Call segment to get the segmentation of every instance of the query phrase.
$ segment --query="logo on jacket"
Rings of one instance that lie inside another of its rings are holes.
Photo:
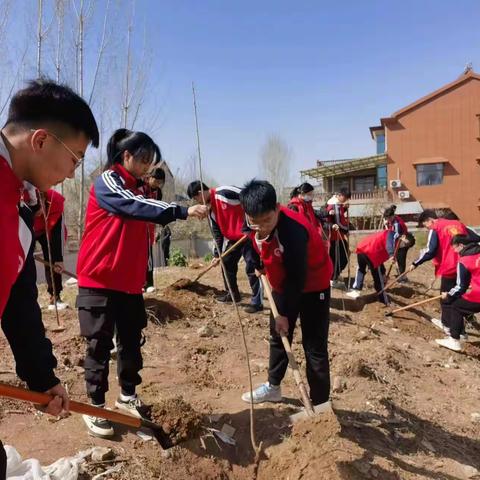
[[[281,248],[276,248],[274,251],[274,255],[278,257],[281,257],[283,253]]]
[[[461,232],[458,228],[457,226],[450,226],[446,228],[447,231],[450,236],[453,237],[453,236],[461,234]]]
[[[220,204],[222,205],[222,209],[226,210],[227,208],[227,204],[225,203]]]

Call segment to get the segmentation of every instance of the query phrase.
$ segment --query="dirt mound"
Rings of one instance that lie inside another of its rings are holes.
[[[275,478],[292,480],[297,479],[310,480],[327,479],[332,480],[359,479],[358,471],[355,473],[351,463],[363,453],[358,446],[340,436],[341,427],[334,413],[326,413],[312,419],[306,420],[294,425],[290,438],[280,445],[267,449],[266,453],[269,459],[260,463],[258,475],[258,480],[269,480]]]
[[[183,319],[184,313],[176,306],[168,302],[154,298],[145,298],[145,304],[147,315],[148,320],[156,324],[164,324],[168,323],[173,320]]]
[[[169,288],[173,290],[185,289],[186,288],[192,284],[192,280],[184,278],[181,278],[172,284]]]
[[[160,402],[152,404],[149,409],[148,414],[152,421],[162,426],[164,430],[171,438],[174,444],[180,443],[194,437],[198,434],[201,424],[201,416],[180,396],[163,400]]]

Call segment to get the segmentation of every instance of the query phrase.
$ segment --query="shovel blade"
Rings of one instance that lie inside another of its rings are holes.
[[[304,409],[296,413],[289,416],[290,421],[293,423],[299,422],[298,421],[322,414],[322,413],[333,412],[331,404],[332,402],[328,401],[321,404],[319,404],[313,407],[314,412],[313,416],[308,414],[308,412]]]
[[[165,450],[171,448],[176,445],[172,440],[170,436],[165,432],[161,426],[155,423],[148,420],[142,419],[141,421],[141,425],[151,430],[152,433],[159,443],[161,447]]]

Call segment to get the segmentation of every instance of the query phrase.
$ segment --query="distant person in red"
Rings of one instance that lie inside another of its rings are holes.
[[[459,256],[457,267],[456,285],[447,292],[442,292],[442,298],[444,302],[442,308],[442,317],[444,328],[447,338],[435,340],[439,345],[454,351],[463,351],[462,341],[466,339],[465,328],[465,317],[472,314],[480,312],[480,246],[476,240],[464,235],[457,235],[452,238],[452,248]]]
[[[122,129],[117,129],[109,140],[107,146],[107,162],[104,172],[96,178],[91,189],[86,211],[85,228],[80,247],[77,267],[79,292],[76,303],[79,315],[80,333],[88,341],[84,366],[87,393],[93,405],[104,406],[108,389],[109,363],[115,329],[117,342],[117,376],[121,391],[115,402],[115,406],[141,418],[144,406],[135,389],[142,381],[139,371],[143,368],[142,349],[142,329],[146,327],[147,319],[142,291],[145,281],[148,259],[148,221],[164,225],[176,220],[191,217],[204,218],[208,212],[204,206],[198,205],[188,208],[145,197],[142,193],[143,179],[161,159],[158,147],[146,133]],[[84,414],[83,418],[90,434],[100,437],[112,437],[115,430],[109,421]]]
[[[302,342],[306,360],[306,370],[312,404],[317,405],[328,401],[330,394],[330,375],[328,351],[328,334],[329,330],[331,261],[317,229],[300,214],[278,204],[274,187],[266,181],[252,180],[245,185],[240,194],[240,200],[246,214],[247,231],[254,247],[257,274],[265,273],[271,285],[274,299],[280,315],[276,319],[270,313],[270,342],[268,380],[251,392],[247,392],[242,395],[242,401],[258,403],[282,401],[281,384],[288,367],[288,358],[282,342],[281,335],[286,335],[291,344],[299,316],[302,333]]]
[[[423,227],[428,229],[428,233],[427,246],[409,268],[410,272],[427,261],[432,260],[435,268],[435,275],[441,279],[440,292],[448,292],[456,286],[457,265],[459,261],[459,254],[454,249],[451,243],[454,236],[459,235],[469,235],[469,232],[465,225],[458,220],[439,218],[434,210],[427,209],[422,212],[419,217],[418,224],[419,228]],[[449,326],[443,322],[447,319],[442,311],[442,319],[432,318],[431,321],[438,329],[443,330]],[[444,299],[441,303],[443,310]]]
[[[330,255],[334,268],[332,279],[332,286],[335,288],[341,288],[345,287],[344,282],[339,279],[341,273],[347,265],[349,260],[349,230],[348,207],[348,201],[351,195],[348,189],[342,187],[339,192],[328,200],[327,204],[327,208],[330,236]]]
[[[313,209],[314,192],[314,188],[309,182],[305,182],[293,189],[290,195],[290,200],[288,204],[288,208],[301,214],[315,227],[317,228],[322,239],[328,243],[328,240],[324,231],[320,215]]]
[[[210,188],[198,181],[189,183],[187,190],[188,197],[200,204],[203,203],[202,188],[206,203],[210,208],[210,215],[215,244],[213,252],[214,262],[218,262],[219,256],[245,235],[242,231],[245,219],[245,213],[239,199],[241,189],[235,186],[223,186],[215,188]],[[241,298],[237,279],[238,265],[242,255],[245,261],[245,269],[252,292],[250,303],[244,310],[248,313],[253,314],[263,310],[263,302],[261,284],[255,274],[254,255],[251,241],[247,239],[240,245],[226,256],[223,261],[228,279],[233,292],[235,302],[240,302]],[[222,303],[230,303],[232,302],[225,277],[224,279],[226,293],[216,296],[216,300]]]
[[[165,184],[165,172],[162,168],[158,167],[150,172],[145,179],[145,197],[161,201],[163,197],[162,189]],[[148,223],[149,235],[149,253],[146,279],[146,283],[144,288],[146,293],[152,293],[155,291],[154,282],[154,268],[153,247],[159,237],[156,234],[156,224],[152,223]]]
[[[66,239],[66,229],[64,221],[64,206],[65,198],[55,190],[51,189],[44,193],[40,193],[44,199],[45,208],[47,220],[45,221],[43,210],[41,208],[36,211],[34,221],[34,232],[36,241],[40,243],[45,261],[49,262],[49,251],[47,239],[47,229],[50,242],[50,249],[52,256],[52,262],[54,266],[53,277],[53,286],[52,283],[52,275],[49,266],[45,265],[45,274],[47,285],[47,290],[50,296],[49,310],[55,309],[55,302],[58,310],[66,309],[69,306],[61,300],[61,293],[63,288],[61,271],[63,266],[64,243]]]
[[[408,229],[405,223],[401,217],[395,214],[396,210],[396,205],[393,205],[384,210],[384,220],[386,228],[394,233],[393,239],[395,244],[401,236],[408,234]],[[400,274],[404,273],[406,269],[406,263],[408,250],[414,245],[408,246],[399,246],[395,255],[398,268]],[[404,277],[399,282],[406,282],[408,278]]]
[[[396,242],[394,239],[394,233],[388,230],[382,230],[382,231],[369,235],[360,240],[356,249],[358,266],[352,289],[346,295],[352,298],[358,298],[363,287],[367,268],[371,271],[374,282],[374,288],[379,293],[378,300],[382,303],[388,306],[390,302],[386,292],[382,292],[385,286],[384,277],[386,272],[384,264],[390,259],[395,262],[393,257],[397,242],[400,242],[400,247],[409,247],[415,242],[413,236],[408,233],[401,236]]]

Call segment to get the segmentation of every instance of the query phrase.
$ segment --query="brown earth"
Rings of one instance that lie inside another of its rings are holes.
[[[283,385],[284,403],[258,405],[254,412],[256,442],[262,445],[259,456],[252,450],[249,423],[249,406],[240,400],[241,393],[249,388],[240,331],[233,307],[217,303],[212,297],[223,285],[218,271],[212,270],[197,284],[181,289],[169,288],[179,278],[194,278],[198,270],[170,267],[156,272],[157,293],[145,297],[150,320],[145,332],[143,382],[138,392],[145,401],[154,405],[155,418],[175,435],[188,440],[163,453],[156,441],[143,441],[134,431],[118,426],[114,440],[102,440],[88,436],[81,418],[75,414],[61,420],[46,416],[28,405],[8,400],[0,400],[1,440],[17,448],[25,458],[34,457],[46,464],[95,445],[112,447],[122,466],[121,472],[108,475],[108,479],[290,479],[424,479],[447,480],[475,478],[475,469],[480,469],[480,425],[471,414],[480,413],[480,334],[477,324],[469,326],[470,340],[464,353],[458,354],[439,348],[433,340],[442,336],[428,320],[439,312],[438,302],[428,303],[414,310],[386,318],[386,308],[371,300],[355,302],[336,290],[332,304],[330,339],[333,412],[291,426],[288,416],[299,408],[294,381],[288,373]],[[78,322],[74,309],[59,313],[66,331],[49,333],[59,362],[57,371],[75,400],[86,401],[83,377],[84,340],[78,335]],[[268,365],[268,311],[253,315],[242,314],[248,343],[254,385],[264,382]],[[391,289],[395,306],[402,306],[435,295],[436,288],[429,289],[433,274],[429,264],[416,270],[410,277],[411,283]],[[5,338],[0,337],[4,353],[0,362],[0,381],[16,384],[13,359]],[[227,445],[214,434],[225,425],[233,427],[236,445]],[[112,359],[108,405],[112,408],[118,391]],[[301,367],[305,364],[298,330],[293,347]],[[49,330],[57,324],[53,313],[44,310],[44,322]],[[64,298],[74,305],[75,287],[65,290]],[[196,331],[203,326],[211,327],[211,335],[203,338]],[[248,303],[248,284],[242,275],[241,288]],[[42,302],[46,298],[42,285]]]

